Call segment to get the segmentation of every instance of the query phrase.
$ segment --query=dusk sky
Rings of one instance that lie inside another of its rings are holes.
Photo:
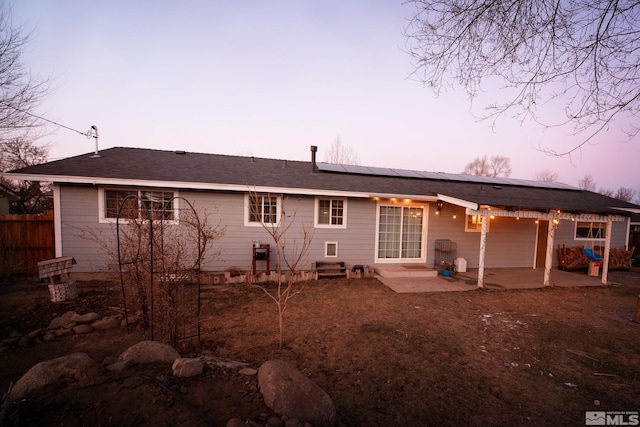
[[[301,160],[310,160],[310,145],[318,146],[321,161],[336,137],[358,154],[362,165],[460,173],[475,157],[501,155],[511,159],[512,178],[532,179],[543,168],[559,174],[559,181],[575,186],[587,173],[593,176],[599,189],[640,188],[640,139],[627,142],[623,117],[569,159],[553,157],[538,150],[541,145],[561,152],[580,143],[584,137],[569,136],[569,129],[544,130],[539,124],[522,124],[506,116],[498,120],[496,127],[476,119],[497,94],[490,90],[472,105],[461,88],[444,92],[438,97],[409,77],[412,68],[402,31],[414,7],[390,0],[308,1],[137,1],[23,0],[13,2],[12,15],[14,23],[34,32],[23,59],[35,78],[53,77],[52,89],[37,114],[84,133],[93,125],[98,126],[100,149],[121,146]],[[93,152],[95,142],[67,129],[49,126],[55,132],[44,139],[52,143],[50,157],[54,159]],[[562,116],[563,110],[549,110],[546,114]]]

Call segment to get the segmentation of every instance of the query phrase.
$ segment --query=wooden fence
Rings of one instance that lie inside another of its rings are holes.
[[[55,250],[53,212],[39,215],[10,215],[0,216],[0,277],[5,277],[16,274],[27,274],[38,275],[37,262],[54,258]]]

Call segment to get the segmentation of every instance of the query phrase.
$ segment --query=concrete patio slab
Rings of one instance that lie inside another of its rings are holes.
[[[386,277],[376,276],[382,283],[398,293],[444,292],[451,291],[465,291],[477,289],[478,269],[471,269],[464,273],[457,273],[450,277],[437,276],[433,277]],[[544,269],[516,268],[497,268],[495,269],[486,269],[484,276],[484,289],[524,289],[543,288]],[[551,273],[551,286],[566,287],[603,286],[600,277],[589,276],[582,272],[570,272],[553,269]]]

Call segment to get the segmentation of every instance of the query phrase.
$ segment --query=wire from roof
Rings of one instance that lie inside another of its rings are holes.
[[[62,128],[75,132],[88,138],[92,138],[93,134],[92,132],[93,128],[90,128],[87,132],[82,132],[78,130],[62,124],[54,121],[35,114],[29,112],[16,107],[12,105],[5,102],[0,101],[0,104],[10,108],[38,119],[49,123]]]

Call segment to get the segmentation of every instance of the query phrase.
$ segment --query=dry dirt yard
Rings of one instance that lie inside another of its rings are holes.
[[[266,360],[277,358],[289,361],[326,391],[336,403],[338,426],[422,426],[471,425],[512,426],[585,425],[585,411],[640,411],[640,325],[631,321],[640,293],[640,270],[612,273],[609,278],[617,284],[604,287],[521,290],[479,290],[445,293],[397,294],[374,279],[309,281],[301,294],[292,299],[286,313],[284,347],[281,351],[277,343],[277,313],[275,305],[260,289],[246,285],[208,286],[202,292],[202,344],[178,349],[183,356],[213,356],[259,367]],[[71,381],[50,386],[20,402],[4,405],[4,426],[50,425],[153,426],[225,425],[231,417],[241,417],[262,426],[273,414],[262,403],[255,377],[238,374],[237,369],[209,368],[200,376],[187,379],[172,377],[170,366],[137,366],[119,373],[104,373],[95,384],[82,387]],[[74,309],[78,313],[96,312],[104,316],[116,313],[121,305],[119,286],[110,282],[80,282],[78,299],[52,304],[46,286],[34,282],[0,285],[0,340],[15,330],[26,333],[48,325],[52,318]],[[74,352],[85,352],[99,362],[148,337],[145,333],[116,330],[67,337],[22,347],[5,348],[0,355],[0,388],[5,391],[35,363]]]

